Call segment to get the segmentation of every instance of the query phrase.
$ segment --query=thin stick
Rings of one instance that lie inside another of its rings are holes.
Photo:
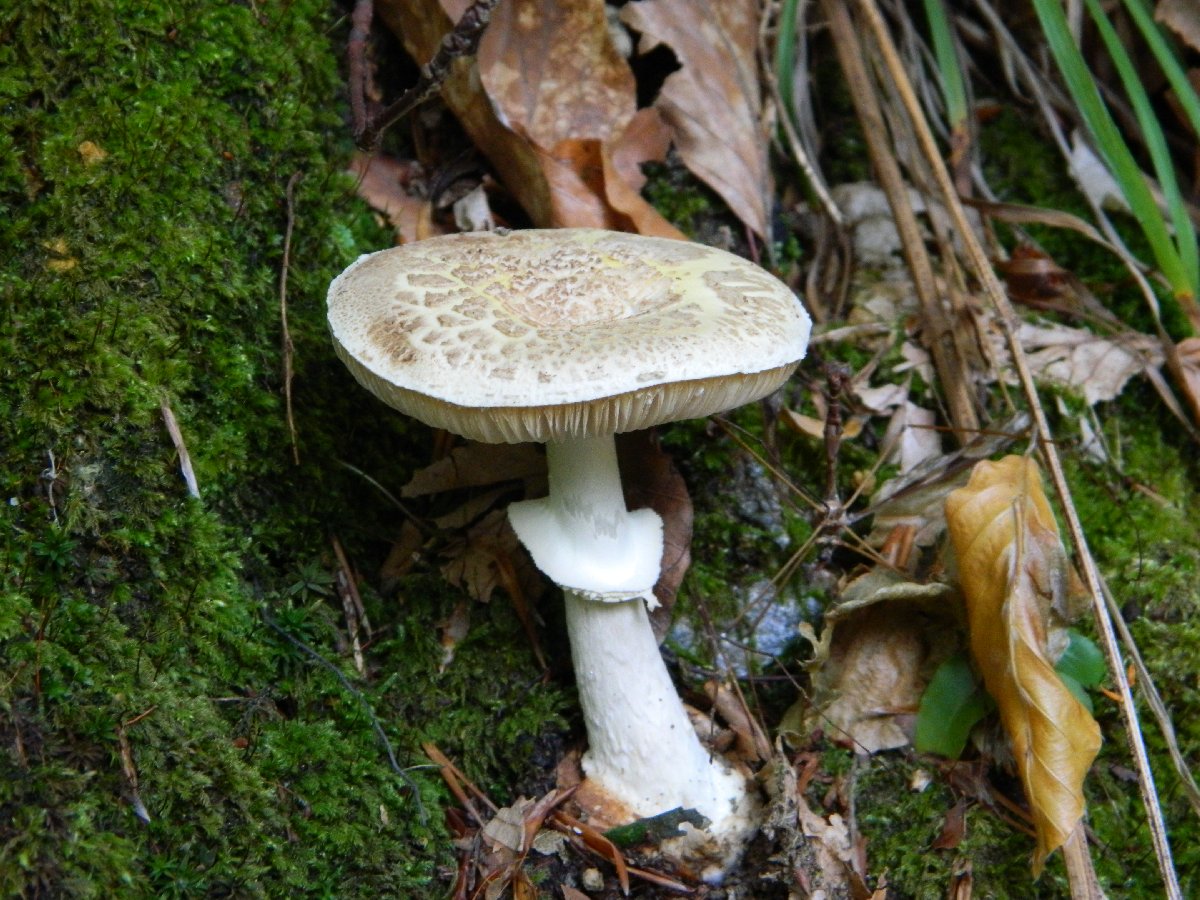
[[[370,150],[376,147],[384,131],[434,94],[449,75],[450,67],[454,60],[475,55],[492,13],[499,0],[476,0],[465,12],[452,31],[445,36],[431,60],[421,67],[418,81],[378,115],[358,129],[356,122],[355,142],[360,149]]]
[[[367,76],[366,57],[374,10],[373,0],[357,0],[351,17],[351,27],[347,43],[347,54],[349,94],[353,128],[357,134],[366,130],[368,124],[365,99]]]
[[[1139,775],[1139,785],[1160,870],[1168,898],[1183,898],[1174,869],[1166,828],[1158,802],[1154,780],[1115,631],[1105,603],[1101,577],[1086,540],[1078,513],[1070,499],[1070,489],[1024,351],[1016,337],[1017,315],[969,221],[880,13],[872,0],[855,0],[855,5],[883,54],[893,85],[907,110],[917,142],[928,162],[945,207],[953,219],[958,236],[986,295],[993,303],[1003,325],[1013,362],[1033,415],[1039,447],[1063,506],[1063,513],[1081,565],[1112,677],[1116,682],[1130,747]]]
[[[1081,820],[1067,838],[1062,847],[1072,900],[1105,900],[1105,895],[1100,887],[1087,846],[1086,830]]]
[[[924,339],[934,359],[959,442],[964,443],[966,434],[978,430],[980,422],[967,387],[971,379],[966,362],[958,352],[954,338],[954,329],[941,305],[935,276],[898,162],[888,147],[888,128],[873,81],[863,57],[863,48],[846,6],[837,0],[825,0],[824,6],[841,68],[846,76],[872,161],[889,204],[901,239],[903,252],[921,307]]]
[[[302,172],[295,172],[289,180],[286,189],[286,223],[280,279],[279,295],[282,338],[284,388],[286,416],[291,442],[294,464],[300,464],[296,429],[294,420],[292,390],[294,345],[288,325],[287,300],[287,285],[290,262],[291,244],[295,221],[294,202],[294,192],[296,184],[302,176]]]
[[[181,473],[186,485],[189,496],[200,499],[200,492],[189,453],[180,428],[166,397],[161,400],[160,408],[166,428],[178,455]],[[53,457],[51,457],[51,466],[53,469]],[[53,507],[53,497],[51,493],[52,509]]]
[[[338,593],[342,601],[344,614],[346,620],[355,667],[361,677],[367,675],[360,637],[360,630],[365,630],[369,641],[371,637],[371,628],[348,560],[338,538],[333,536],[331,542],[338,564],[337,581]]]

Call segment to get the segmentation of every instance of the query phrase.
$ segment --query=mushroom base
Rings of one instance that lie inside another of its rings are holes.
[[[707,877],[716,878],[733,862],[756,827],[756,804],[749,794],[745,776],[726,765],[702,746],[677,694],[662,659],[642,600],[600,603],[571,590],[565,590],[566,612],[578,689],[590,742],[581,764],[589,782],[613,802],[605,805],[614,812],[624,806],[627,818],[647,817],[679,808],[695,810],[710,821],[709,827],[669,843],[664,849],[668,854],[701,863]]]

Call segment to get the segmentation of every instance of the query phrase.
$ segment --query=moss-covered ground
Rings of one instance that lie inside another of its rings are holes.
[[[27,1],[0,14],[0,895],[95,897],[271,896],[444,897],[455,856],[441,813],[450,797],[419,749],[431,740],[500,802],[553,766],[575,713],[568,680],[542,678],[512,607],[501,596],[473,610],[471,630],[444,673],[437,628],[459,599],[428,558],[384,596],[376,573],[404,518],[375,483],[393,493],[430,455],[429,433],[381,407],[355,385],[331,352],[323,319],[327,282],[358,254],[390,243],[342,173],[349,150],[338,61],[347,25],[322,1],[248,5],[184,0],[130,4]],[[1196,454],[1144,387],[1100,410],[1114,462],[1099,466],[1069,454],[1071,482],[1093,546],[1173,710],[1186,756],[1200,748],[1197,601]],[[955,850],[929,850],[955,797],[940,779],[922,793],[909,789],[912,772],[934,762],[896,751],[855,765],[846,750],[825,747],[821,773],[832,780],[849,772],[871,871],[902,897],[943,897],[951,874],[971,862],[977,897],[1064,896],[1060,862],[1032,888],[1028,878],[1029,840],[980,805],[968,809],[966,838]],[[696,566],[681,592],[683,616],[704,601],[710,615],[731,615],[750,586],[773,574],[812,528],[804,505],[785,499],[777,510],[792,543],[732,512],[740,501],[697,490]],[[1088,788],[1099,867],[1111,897],[1160,894],[1115,709],[1098,707],[1107,743]],[[694,422],[663,436],[694,488],[719,484],[741,450],[716,428]],[[1152,729],[1148,730],[1186,891],[1200,890],[1194,822]],[[333,539],[361,574],[359,585],[375,631],[359,676],[346,649]],[[286,418],[279,288],[289,212],[295,224],[288,256],[287,315],[293,348],[297,464]],[[781,431],[782,461],[796,480],[822,484],[821,450]],[[694,229],[711,199],[705,192],[661,184],[658,199]],[[194,466],[201,498],[189,497],[162,408],[172,410]],[[785,684],[761,690],[769,716],[794,700]],[[872,454],[849,448],[842,473],[846,488]],[[735,419],[754,441],[762,419],[751,409]],[[1046,187],[1062,177],[1045,163]]]
[[[388,243],[341,173],[349,151],[337,59],[345,28],[328,4],[308,1],[287,4],[174,3],[21,3],[0,11],[0,749],[0,895],[99,897],[250,896],[435,896],[444,889],[438,866],[453,866],[441,780],[421,765],[420,741],[433,741],[500,800],[528,770],[540,735],[561,729],[562,689],[541,681],[511,608],[501,601],[479,610],[456,664],[440,675],[436,626],[457,599],[438,576],[415,574],[385,599],[363,578],[364,603],[377,629],[367,655],[370,678],[360,678],[336,642],[346,626],[332,586],[334,537],[354,564],[372,577],[401,523],[395,509],[345,461],[394,491],[429,454],[428,433],[414,433],[357,389],[330,351],[323,315],[325,286],[355,255]],[[287,299],[295,363],[294,402],[300,463],[294,465],[285,412],[279,287],[288,210],[285,187],[297,174]],[[201,498],[189,498],[161,408],[171,408],[193,462]],[[345,683],[280,632],[312,648],[335,666]],[[404,771],[394,771],[374,726],[377,721]]]

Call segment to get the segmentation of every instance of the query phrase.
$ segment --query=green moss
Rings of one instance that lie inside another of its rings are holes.
[[[0,894],[94,896],[437,896],[452,849],[440,821],[447,794],[436,773],[422,768],[421,742],[434,741],[498,799],[529,767],[531,739],[561,728],[562,692],[537,679],[516,616],[501,600],[478,614],[453,666],[440,675],[436,626],[457,600],[428,563],[400,586],[401,603],[361,586],[377,634],[363,679],[338,649],[345,623],[330,589],[332,534],[364,573],[375,572],[398,526],[396,510],[341,460],[395,489],[426,456],[426,437],[364,394],[332,354],[324,322],[324,287],[356,254],[388,243],[341,173],[348,150],[330,9],[312,0],[272,7],[193,2],[110,5],[29,3],[0,14],[0,244],[12,250],[0,275],[0,762]],[[300,465],[294,465],[284,412],[278,287],[286,220],[285,187],[299,172],[288,296]],[[160,407],[169,403],[190,451],[203,499],[188,499]],[[264,615],[337,667],[346,683],[268,625]],[[408,774],[394,772],[374,728],[377,721]]]
[[[681,164],[655,163],[644,166],[648,181],[643,190],[644,196],[662,215],[689,236],[694,236],[703,223],[711,222],[713,218],[727,212],[723,203],[712,190],[695,178]]]

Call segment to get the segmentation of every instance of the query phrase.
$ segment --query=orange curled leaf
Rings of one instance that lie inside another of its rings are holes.
[[[996,701],[1004,728],[1010,739],[1035,824],[1037,845],[1032,864],[1034,875],[1039,875],[1049,854],[1062,845],[1080,821],[1086,808],[1081,785],[1102,741],[1096,722],[1058,677],[1048,651],[1047,638],[1050,608],[1069,591],[1071,569],[1034,460],[1010,455],[997,462],[978,462],[966,487],[953,491],[946,500],[946,518],[959,564],[961,586],[966,599],[972,653],[989,692]]]

